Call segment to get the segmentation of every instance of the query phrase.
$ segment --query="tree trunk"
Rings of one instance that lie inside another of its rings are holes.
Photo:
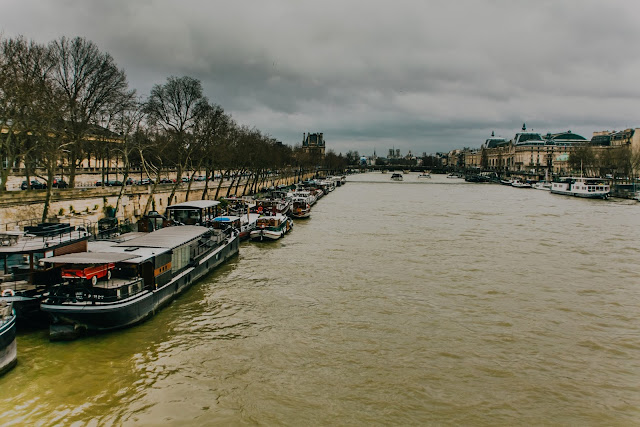
[[[188,185],[185,198],[185,202],[189,200],[189,196],[191,189],[192,184],[193,182],[193,178],[196,172],[196,170],[195,169],[192,173],[188,182]]]
[[[243,176],[246,171],[244,168],[239,174],[238,179],[236,186],[235,194],[239,193],[238,192],[239,186],[241,182],[241,180]],[[247,179],[249,179],[248,177]]]
[[[173,199],[175,195],[177,189],[180,184],[181,186],[182,180],[182,165],[179,165],[177,170],[176,173],[176,181],[172,187],[172,191],[168,199],[168,206],[172,204],[173,203]]]
[[[117,215],[119,208],[120,202],[123,195],[126,187],[126,183],[129,175],[129,164],[128,155],[125,159],[125,170],[123,176],[122,184],[120,188],[119,194],[116,202],[115,211],[115,217],[117,217]]]
[[[152,187],[151,186],[151,191],[144,210],[143,215],[147,213],[152,203],[155,192],[160,180],[160,169],[158,169],[155,181]]]
[[[230,184],[227,190],[226,197],[230,197],[229,196],[234,185],[236,181],[236,175],[238,174],[234,174],[234,175],[233,179],[232,179]]]
[[[214,199],[217,200],[224,180],[224,175],[229,171],[223,171],[221,168],[221,177],[217,187],[216,193]]]
[[[207,195],[209,182],[209,177],[212,176],[214,171],[213,171],[208,168],[206,168],[205,171],[206,171],[206,175],[205,186],[203,190],[201,200],[205,200]]]
[[[47,222],[48,215],[50,204],[53,180],[55,173],[55,162],[53,159],[49,159],[54,165],[47,168],[47,185],[45,198],[41,222],[43,223]]]
[[[70,158],[70,163],[69,168],[70,166],[69,179],[69,188],[75,188],[75,182],[77,163],[77,156],[78,158],[77,150],[76,146],[77,142],[73,146],[71,150],[69,158]],[[103,184],[104,186],[104,181]]]
[[[247,188],[251,180],[250,177],[248,177],[244,187],[243,189],[242,196],[245,196],[247,193]]]

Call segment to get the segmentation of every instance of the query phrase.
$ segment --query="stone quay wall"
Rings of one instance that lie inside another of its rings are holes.
[[[150,209],[165,213],[174,184],[158,184],[153,195],[151,195],[152,185],[137,185],[121,187],[90,187],[70,189],[52,189],[48,220],[76,224],[87,222],[95,222],[104,217],[107,209],[116,205],[119,193],[123,190],[119,208],[116,215],[119,219],[134,222],[143,214],[149,198],[153,198]],[[42,218],[46,190],[31,190],[29,191],[9,191],[0,195],[0,231],[10,228],[18,222]],[[186,199],[188,183],[179,183],[171,203],[172,204],[202,199],[202,194],[205,187],[205,182],[192,182],[188,200]],[[288,185],[295,184],[296,178],[275,176],[269,178],[265,185]],[[213,200],[220,180],[210,181],[205,199]],[[224,180],[218,198],[226,196],[231,180]],[[237,191],[241,194],[247,181],[241,181]],[[302,179],[312,178],[314,173],[307,173]],[[236,191],[236,183],[230,194]]]

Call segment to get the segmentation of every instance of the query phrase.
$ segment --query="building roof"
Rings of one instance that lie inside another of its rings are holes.
[[[569,131],[558,133],[552,134],[550,133],[546,135],[546,139],[555,140],[561,140],[582,141],[586,141],[586,138],[578,134],[572,133],[569,129]]]
[[[494,148],[502,146],[509,144],[508,143],[505,138],[499,137],[490,137],[485,141],[484,148]]]

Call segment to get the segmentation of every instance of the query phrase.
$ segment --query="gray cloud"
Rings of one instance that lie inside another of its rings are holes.
[[[566,0],[532,2],[515,0],[411,1],[377,2],[328,0],[320,2],[286,0],[226,2],[220,1],[61,1],[9,0],[3,10],[4,36],[22,35],[45,43],[62,35],[87,37],[111,54],[126,71],[132,86],[145,96],[154,83],[163,83],[169,75],[189,75],[201,80],[210,100],[221,105],[241,123],[254,126],[291,145],[300,141],[304,131],[322,131],[334,151],[385,152],[390,146],[419,153],[441,151],[467,146],[478,147],[492,130],[510,138],[524,122],[540,132],[570,130],[589,137],[593,131],[638,125],[635,112],[640,96],[640,62],[634,52],[640,38],[640,28],[634,21],[640,14],[640,3],[632,1]]]

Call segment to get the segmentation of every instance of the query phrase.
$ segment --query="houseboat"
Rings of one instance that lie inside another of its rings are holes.
[[[293,226],[293,221],[288,216],[280,214],[276,214],[271,216],[261,216],[258,220],[256,229],[250,232],[250,236],[252,240],[257,240],[262,241],[266,239],[269,240],[276,240],[284,236],[288,232],[290,231]]]
[[[182,225],[207,225],[216,217],[220,214],[219,209],[220,201],[204,200],[197,200],[195,201],[189,201],[168,206],[165,215],[169,221]]]
[[[238,233],[230,229],[225,231],[199,226],[171,226],[149,233],[126,233],[113,240],[91,242],[87,252],[48,257],[43,262],[61,270],[63,277],[65,271],[83,272],[74,278],[65,276],[57,286],[53,286],[41,305],[41,309],[51,317],[50,340],[74,339],[83,334],[109,331],[133,325],[149,317],[185,290],[196,281],[238,253],[239,240]],[[93,280],[86,280],[86,276],[100,267],[111,272]]]
[[[256,213],[261,215],[266,214],[272,215],[276,214],[280,214],[285,215],[289,213],[291,206],[290,200],[286,199],[259,199],[255,200],[255,204],[250,210],[251,213]]]
[[[515,179],[511,181],[511,186],[518,188],[532,188],[532,186],[530,183],[523,181],[519,179]]]
[[[14,367],[17,362],[16,326],[16,316],[15,312],[12,308],[12,302],[0,301],[0,376]]]
[[[260,215],[254,213],[250,213],[239,216],[220,216],[213,219],[212,228],[225,230],[228,228],[234,228],[238,233],[241,241],[249,238],[250,232],[256,228],[256,222]]]
[[[47,318],[40,311],[40,303],[43,296],[50,286],[56,283],[58,279],[56,272],[49,266],[41,264],[40,260],[46,257],[86,251],[90,233],[82,226],[73,226],[68,223],[34,223],[30,225],[19,226],[14,229],[0,232],[0,300],[12,303],[20,325],[24,323],[35,325],[42,323]]]
[[[309,218],[311,211],[311,206],[307,198],[303,197],[298,198],[294,197],[292,203],[291,216],[295,218]]]
[[[607,180],[599,178],[569,177],[562,177],[559,181],[553,182],[550,191],[554,194],[559,194],[587,198],[600,198],[605,199],[609,197],[610,191],[610,186]]]

